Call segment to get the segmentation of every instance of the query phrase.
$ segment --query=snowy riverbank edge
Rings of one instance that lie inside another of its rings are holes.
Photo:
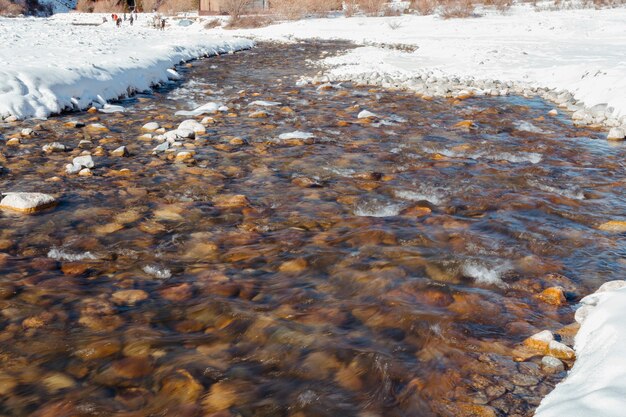
[[[326,68],[322,75],[302,82],[333,82],[350,81],[362,84],[413,90],[426,97],[452,97],[463,98],[474,95],[497,95],[516,94],[530,97],[539,96],[570,113],[576,124],[612,130],[611,139],[623,139],[626,127],[626,66],[622,52],[626,47],[626,28],[622,23],[626,18],[626,8],[603,10],[568,10],[536,12],[529,6],[519,5],[504,14],[492,11],[482,11],[483,17],[445,20],[435,16],[364,17],[312,19],[282,23],[259,29],[232,31],[231,33],[256,39],[289,42],[308,39],[352,41],[361,46],[339,57],[321,57],[319,62]]]
[[[60,14],[48,19],[34,18],[0,19],[0,82],[0,117],[7,119],[37,117],[41,118],[67,110],[84,110],[94,105],[100,107],[108,101],[124,97],[137,91],[146,91],[156,85],[180,77],[173,68],[177,65],[190,60],[251,48],[255,44],[252,40],[217,34],[209,35],[199,23],[186,27],[170,26],[163,32],[149,27],[149,16],[142,16],[137,25],[116,28],[111,21],[102,25],[102,15]]]
[[[626,393],[626,320],[626,281],[612,281],[604,284],[594,293],[581,300],[581,306],[576,313],[576,320],[582,325],[575,339],[576,362],[564,381],[545,397],[536,411],[535,417],[597,417],[624,417],[624,393]]]

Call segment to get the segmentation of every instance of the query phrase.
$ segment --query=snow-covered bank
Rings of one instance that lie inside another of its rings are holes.
[[[142,15],[132,28],[126,21],[120,29],[110,22],[97,26],[76,26],[71,23],[102,23],[102,15],[76,14],[60,14],[48,19],[34,18],[0,19],[0,112],[1,117],[12,115],[19,118],[44,117],[68,109],[77,108],[84,109],[95,103],[113,99],[126,95],[130,91],[143,91],[155,84],[177,76],[170,68],[181,62],[204,56],[229,52],[252,47],[253,41],[222,35],[208,34],[199,23],[188,27],[171,26],[164,31],[158,31],[148,26],[148,15]]]
[[[626,122],[626,63],[623,52],[626,48],[626,9],[592,10],[572,10],[537,12],[530,7],[518,6],[503,14],[488,12],[481,18],[443,20],[434,16],[416,16],[313,19],[286,23],[259,29],[237,31],[237,33],[263,39],[288,41],[309,38],[350,40],[365,45],[341,57],[324,60],[330,68],[326,73],[332,80],[353,80],[389,86],[395,85],[415,89],[428,95],[444,95],[443,89],[457,85],[463,88],[486,90],[490,94],[530,91],[538,87],[554,89],[551,99],[571,111],[583,110],[577,114],[578,121],[585,124],[597,123],[615,127]],[[565,90],[575,97],[557,96]]]
[[[565,381],[559,384],[542,402],[536,412],[535,417],[623,417],[626,413],[624,406],[624,393],[626,393],[626,321],[626,281],[613,281],[605,284],[595,293],[582,299],[582,307],[576,312],[576,318],[582,325],[575,339],[576,362]]]

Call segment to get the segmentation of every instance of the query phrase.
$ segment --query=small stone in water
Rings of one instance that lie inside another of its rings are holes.
[[[93,176],[93,175],[92,171],[88,168],[82,168],[78,173],[79,176]]]
[[[541,292],[537,297],[540,300],[548,304],[559,306],[565,304],[566,302],[565,296],[562,287],[550,287]]]
[[[613,127],[615,128],[611,128],[607,136],[608,141],[609,140],[624,140],[626,137],[626,129],[621,128],[617,127]]]
[[[279,271],[286,273],[297,273],[306,270],[308,265],[305,259],[300,258],[298,259],[292,260],[284,262],[279,268]]]
[[[223,381],[212,385],[209,394],[205,396],[202,402],[205,413],[212,413],[225,410],[236,404],[238,399],[237,390],[228,381]]]
[[[551,374],[561,372],[565,370],[564,365],[562,361],[552,356],[543,356],[541,363],[542,369],[547,373]]]
[[[363,119],[376,118],[379,116],[367,110],[363,110],[358,114],[357,118],[359,119]]]
[[[555,357],[559,359],[564,359],[569,360],[575,358],[575,351],[562,343],[552,340],[549,344],[548,350],[550,355]]]
[[[121,146],[116,149],[112,151],[111,150],[111,155],[114,156],[120,157],[124,157],[129,155],[127,148],[125,146]]]
[[[34,213],[53,206],[57,204],[56,198],[48,194],[38,193],[10,192],[12,193],[5,193],[5,197],[0,202],[0,208],[13,210],[24,213]]]
[[[159,124],[155,122],[149,122],[142,126],[142,129],[148,131],[154,131],[160,128]]]
[[[6,142],[7,147],[8,146],[17,146],[21,143],[19,138],[12,138],[8,140]]]
[[[193,157],[193,153],[188,151],[182,151],[177,153],[175,159],[177,162],[181,162],[186,161],[192,158]]]
[[[178,131],[191,131],[195,133],[202,134],[206,132],[206,128],[200,123],[195,120],[191,119],[181,122],[178,128]]]
[[[249,114],[250,119],[251,118],[267,118],[268,116],[268,114],[266,112],[262,111],[256,111]]]
[[[621,233],[626,232],[626,221],[622,221],[614,220],[613,221],[609,221],[599,226],[599,230],[610,232]]]
[[[79,156],[74,158],[73,160],[73,164],[80,167],[88,168],[92,168],[94,167],[94,163],[93,159],[91,155],[82,155],[84,156]]]
[[[73,387],[75,385],[75,381],[69,376],[62,373],[53,373],[43,379],[43,383],[46,388],[49,392],[54,393],[61,390]]]
[[[148,293],[142,290],[121,290],[113,293],[112,297],[112,301],[118,304],[126,304],[133,305],[148,298]]]
[[[58,142],[52,142],[52,143],[44,145],[42,148],[43,151],[47,153],[57,152],[61,152],[67,150],[66,146],[65,145]]]
[[[162,143],[154,148],[153,150],[155,153],[167,151],[169,147],[169,142],[166,141]]]
[[[21,130],[20,134],[25,137],[28,137],[34,134],[34,130],[31,128],[25,128]]]
[[[554,341],[554,335],[549,330],[545,330],[531,336],[524,341],[524,345],[532,348],[542,352],[546,350],[550,344],[550,343]]]
[[[244,207],[249,205],[249,202],[245,195],[220,195],[213,198],[213,203],[216,207],[224,209]]]
[[[99,123],[94,123],[87,126],[87,129],[93,131],[108,131],[108,128],[105,126]]]

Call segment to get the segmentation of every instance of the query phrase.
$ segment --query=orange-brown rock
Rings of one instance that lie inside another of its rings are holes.
[[[556,306],[560,306],[566,303],[566,299],[562,287],[551,287],[546,289],[535,297],[545,303]]]
[[[180,403],[195,403],[200,397],[203,391],[203,387],[186,369],[179,369],[168,375],[161,381],[161,388],[159,393]]]
[[[118,353],[121,349],[121,343],[116,339],[105,339],[92,342],[85,345],[78,349],[74,354],[84,361],[87,361],[107,357]]]
[[[279,270],[280,272],[289,273],[298,273],[303,271],[307,269],[308,264],[306,260],[302,258],[298,258],[293,260],[287,261],[280,265]]]
[[[225,410],[236,404],[239,398],[237,387],[233,383],[226,381],[222,381],[212,385],[208,394],[203,398],[202,403],[205,413],[212,413]]]
[[[249,205],[249,201],[245,195],[218,195],[213,198],[213,204],[217,207],[221,209],[227,209],[245,207]]]
[[[124,304],[133,305],[148,298],[148,293],[142,290],[121,290],[113,293],[112,297],[112,301],[118,304]]]
[[[159,291],[160,295],[165,299],[172,301],[178,302],[187,300],[191,298],[193,294],[193,288],[191,284],[187,283],[183,283],[175,285],[169,286],[160,290]]]

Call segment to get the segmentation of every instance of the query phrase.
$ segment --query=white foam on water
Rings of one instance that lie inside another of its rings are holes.
[[[533,133],[544,133],[546,132],[542,129],[527,121],[523,121],[515,123],[515,126],[517,130],[522,131]]]
[[[354,169],[344,168],[326,167],[322,168],[324,169],[342,177],[352,177],[356,172]]]
[[[530,185],[534,186],[543,191],[552,193],[560,195],[566,197],[578,200],[584,200],[585,198],[584,194],[582,190],[576,188],[570,189],[564,189],[555,187],[545,184],[543,184],[537,181],[529,181]]]
[[[542,155],[538,153],[528,152],[521,152],[517,153],[503,152],[494,153],[482,152],[471,152],[473,153],[458,152],[450,150],[443,150],[438,152],[443,155],[454,158],[465,158],[477,160],[481,159],[485,159],[493,161],[507,161],[513,163],[521,163],[528,162],[534,164],[540,163],[542,159]]]
[[[53,248],[48,252],[47,256],[52,259],[59,261],[68,261],[72,262],[84,260],[95,260],[98,258],[90,252],[74,253],[66,251],[62,249],[57,248]]]
[[[436,205],[442,204],[442,195],[433,190],[422,190],[418,191],[404,190],[398,190],[394,192],[396,197],[406,200],[413,201],[420,201],[424,200]]]
[[[537,153],[527,152],[522,152],[514,154],[506,152],[502,152],[494,155],[486,155],[486,159],[497,160],[505,160],[514,163],[518,163],[529,162],[533,164],[539,163],[542,159],[542,155]]]
[[[357,205],[354,210],[354,214],[357,216],[366,217],[388,217],[397,216],[402,209],[402,205],[398,204],[393,204],[383,203],[374,201],[372,202],[362,203]]]
[[[172,277],[172,273],[169,269],[160,267],[155,265],[147,265],[143,267],[143,271],[147,274],[159,279],[168,279]]]
[[[462,273],[466,276],[474,279],[478,283],[488,285],[506,286],[506,285],[501,278],[503,274],[511,269],[511,265],[507,263],[494,266],[490,266],[474,261],[468,261],[463,264]]]

